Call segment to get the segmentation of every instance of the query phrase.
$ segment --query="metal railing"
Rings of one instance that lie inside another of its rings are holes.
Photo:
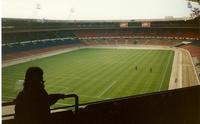
[[[66,97],[63,99],[68,98],[74,98],[75,100],[75,104],[70,106],[59,107],[51,109],[51,111],[54,110],[63,109],[70,108],[74,107],[75,109],[74,110],[76,111],[74,111],[76,115],[78,113],[79,105],[79,97],[75,94],[69,94],[64,96]],[[15,105],[16,104],[15,101],[11,101],[13,102],[8,102],[2,103],[2,107]],[[10,117],[15,115],[15,113],[7,114],[3,115],[3,112],[2,114],[2,118],[6,117]]]

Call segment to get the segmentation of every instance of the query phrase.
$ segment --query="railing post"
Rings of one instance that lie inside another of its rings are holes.
[[[66,98],[74,97],[75,99],[75,114],[79,113],[78,112],[79,106],[79,99],[77,95],[75,94],[68,94],[70,95],[65,95],[65,99]]]

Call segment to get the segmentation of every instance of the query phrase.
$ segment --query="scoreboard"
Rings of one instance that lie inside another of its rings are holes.
[[[120,22],[120,26],[119,24],[120,28],[128,28],[128,22]]]
[[[151,22],[142,22],[142,25],[140,25],[144,28],[148,28],[151,27]]]

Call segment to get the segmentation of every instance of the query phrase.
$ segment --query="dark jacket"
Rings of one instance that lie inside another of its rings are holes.
[[[49,97],[49,96],[43,87],[39,87],[35,88],[34,87],[24,91],[24,90],[18,94],[18,95],[15,102],[16,102],[15,111],[15,119],[17,123],[18,124],[46,124],[49,122],[50,116],[50,105],[52,104],[52,100]],[[36,89],[38,90],[35,90]]]

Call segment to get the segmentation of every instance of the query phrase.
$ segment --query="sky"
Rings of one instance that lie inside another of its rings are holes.
[[[45,19],[68,20],[110,20],[143,19],[159,19],[164,18],[167,16],[172,16],[177,18],[182,17],[188,17],[191,12],[187,7],[187,0],[2,0],[2,17],[17,18],[30,18]],[[199,7],[196,3],[195,5]]]

